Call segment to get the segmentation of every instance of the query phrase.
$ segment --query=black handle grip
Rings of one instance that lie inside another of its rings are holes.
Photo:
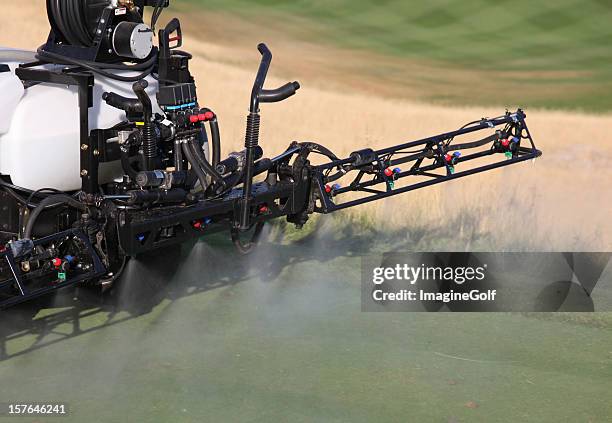
[[[262,103],[270,103],[279,102],[284,100],[296,94],[296,93],[300,88],[300,84],[297,82],[291,82],[277,89],[273,90],[262,90],[259,94],[259,101]]]
[[[131,114],[143,113],[143,108],[142,104],[139,99],[135,98],[127,98],[112,92],[106,92],[102,94],[102,99],[110,106],[124,111]]]
[[[170,58],[171,54],[171,50],[181,47],[183,44],[183,39],[181,26],[180,22],[177,18],[173,18],[166,26],[164,29],[159,31],[159,36],[160,44],[159,48],[160,52],[159,54],[161,59],[166,59]],[[178,43],[171,47],[170,45],[174,40]],[[175,36],[172,37],[170,36],[176,32]]]
[[[152,114],[152,104],[151,100],[149,96],[146,92],[146,88],[148,87],[148,82],[145,80],[141,80],[134,83],[132,87],[134,92],[138,98],[138,99],[142,105],[143,110],[145,117],[145,123],[151,120]]]

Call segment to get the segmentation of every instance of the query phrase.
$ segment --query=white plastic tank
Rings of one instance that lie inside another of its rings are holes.
[[[80,150],[78,92],[77,87],[49,84],[40,84],[24,89],[22,83],[14,74],[14,69],[21,63],[34,60],[34,53],[7,49],[0,48],[0,64],[8,64],[11,72],[0,72],[0,174],[9,175],[13,184],[31,190],[46,188],[53,188],[64,191],[81,189],[80,164]],[[93,94],[93,107],[89,109],[89,130],[110,128],[126,119],[124,112],[109,106],[102,100],[102,94],[107,91],[114,92],[125,97],[136,97],[131,88],[133,83],[125,83],[96,76]],[[107,183],[121,177],[123,173],[119,162],[100,164],[100,183]],[[161,113],[155,98],[158,86],[155,80],[149,76],[147,93],[151,96],[154,112]]]

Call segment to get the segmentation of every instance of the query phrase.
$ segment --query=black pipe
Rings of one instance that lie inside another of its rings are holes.
[[[178,171],[183,171],[184,164],[183,161],[183,156],[182,152],[181,143],[179,140],[175,140],[174,154],[175,170]]]
[[[133,84],[133,90],[142,105],[144,118],[144,125],[142,131],[142,147],[144,158],[144,170],[156,170],[157,148],[157,141],[152,121],[153,112],[151,99],[145,91],[148,86],[148,82],[144,79]]]
[[[260,125],[261,119],[259,113],[250,113],[247,120],[247,127],[245,140],[246,154],[246,161],[244,175],[243,195],[241,200],[240,229],[244,231],[248,230],[250,226],[250,202],[254,170],[255,150],[258,146]]]
[[[171,190],[140,190],[127,192],[131,199],[128,200],[128,204],[133,205],[137,204],[150,203],[158,204],[161,203],[180,203],[184,202],[187,196],[187,192],[185,190],[176,188]]]
[[[250,203],[253,180],[255,156],[255,150],[258,146],[261,120],[259,109],[260,102],[274,102],[281,101],[293,95],[300,87],[299,83],[293,82],[275,90],[264,90],[264,85],[272,60],[272,53],[264,43],[258,45],[258,49],[262,56],[261,61],[251,95],[250,113],[247,119],[247,127],[245,139],[246,155],[246,159],[244,177],[243,194],[240,206],[239,229],[246,232],[250,227]]]
[[[215,168],[219,174],[225,175],[237,171],[241,166],[241,161],[245,161],[246,151],[235,154],[224,160],[219,163]],[[263,149],[259,146],[255,148],[255,155],[254,159],[257,160],[261,159],[263,156]],[[243,156],[241,160],[239,159],[239,155]]]
[[[259,113],[259,96],[262,90],[271,64],[272,58],[272,53],[265,44],[261,43],[257,47],[262,56],[262,59],[260,65],[252,91],[251,98],[250,113]]]
[[[261,103],[271,103],[283,101],[288,98],[293,96],[300,88],[300,84],[297,82],[288,83],[281,87],[273,90],[263,90],[259,93],[258,98]]]

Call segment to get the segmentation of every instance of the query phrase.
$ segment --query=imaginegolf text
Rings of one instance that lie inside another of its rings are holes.
[[[491,290],[484,291],[474,290],[462,293],[451,291],[442,293],[440,292],[428,292],[421,290],[417,292],[407,290],[403,290],[396,292],[385,292],[382,290],[374,290],[371,295],[375,301],[433,301],[447,303],[459,301],[495,301],[497,290]]]

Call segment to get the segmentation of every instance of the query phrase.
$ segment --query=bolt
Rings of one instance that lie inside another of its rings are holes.
[[[94,149],[93,154],[95,156],[99,156],[100,154],[99,150],[98,149]]]
[[[82,144],[81,146],[81,150],[84,151],[88,150],[89,146],[86,144]]]
[[[88,171],[84,169],[83,169],[80,174],[81,174],[82,177],[84,177],[88,175]]]

